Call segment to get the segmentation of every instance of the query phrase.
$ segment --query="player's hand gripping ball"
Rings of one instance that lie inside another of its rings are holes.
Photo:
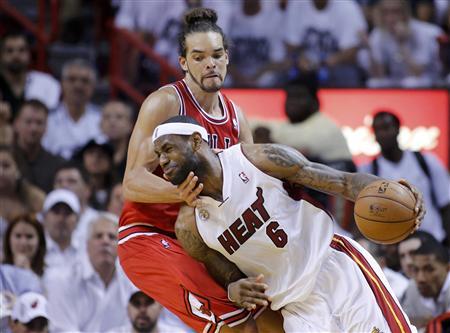
[[[416,188],[405,181],[396,182],[392,181],[380,180],[367,185],[359,194],[355,202],[354,215],[357,226],[363,235],[368,239],[379,244],[393,244],[399,242],[404,239],[418,228],[425,213],[423,202],[422,195]]]

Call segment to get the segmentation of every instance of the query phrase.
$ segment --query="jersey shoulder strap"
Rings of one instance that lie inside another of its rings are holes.
[[[430,193],[433,205],[438,208],[439,208],[438,204],[437,203],[436,195],[434,189],[431,172],[425,159],[423,155],[420,151],[414,151],[414,154],[417,161],[422,170],[426,175],[428,179],[430,186]]]

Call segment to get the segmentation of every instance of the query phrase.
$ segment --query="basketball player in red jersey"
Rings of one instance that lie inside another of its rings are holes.
[[[163,179],[151,141],[151,136],[156,126],[175,115],[187,115],[195,119],[208,130],[210,147],[224,149],[239,142],[252,143],[252,137],[248,124],[241,111],[225,96],[219,92],[225,78],[228,63],[227,42],[221,29],[216,25],[217,15],[211,9],[197,8],[186,14],[184,27],[180,39],[180,65],[186,74],[184,79],[161,88],[149,96],[144,102],[130,140],[127,163],[123,184],[126,202],[120,219],[118,252],[121,264],[130,280],[139,288],[171,311],[198,332],[257,332],[252,318],[263,312],[263,307],[252,312],[237,307],[228,300],[227,293],[209,274],[205,266],[194,260],[184,251],[174,235],[174,226],[181,201],[195,206],[197,195],[202,191],[202,184],[197,184],[197,178],[191,174],[185,179],[178,180],[178,188]],[[243,274],[236,267],[217,252],[211,250],[205,263],[211,275],[222,285],[227,285],[242,278]],[[266,311],[257,321],[259,332],[280,332],[282,325],[276,314]],[[256,304],[263,306],[268,304],[263,300]]]

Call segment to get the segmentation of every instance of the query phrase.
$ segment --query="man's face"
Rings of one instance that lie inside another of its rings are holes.
[[[375,135],[376,140],[379,144],[382,151],[387,151],[393,149],[397,144],[397,137],[399,133],[399,129],[398,129],[396,124],[392,117],[388,115],[383,115],[383,116],[376,118],[373,123],[373,128]]]
[[[401,268],[404,274],[409,278],[413,278],[414,271],[413,267],[413,263],[411,253],[419,248],[421,243],[420,239],[416,238],[412,238],[402,241],[398,246],[398,252]]]
[[[63,203],[57,203],[46,212],[44,218],[44,222],[45,228],[48,232],[51,238],[57,242],[62,241],[70,240],[71,236],[77,225],[78,221],[78,217],[67,204]]]
[[[440,262],[436,260],[436,256],[433,254],[425,255],[421,255],[417,254],[412,256],[413,261],[414,279],[417,285],[418,289],[420,293],[423,297],[431,297],[435,298],[438,297],[444,283],[449,270],[449,264]]]
[[[62,79],[62,87],[64,100],[71,104],[83,106],[88,103],[92,96],[94,91],[95,85],[95,75],[90,68],[74,65],[69,67],[64,71]]]
[[[105,265],[114,265],[117,257],[117,229],[113,222],[100,218],[95,221],[89,236],[87,249],[90,260],[92,264],[95,268]]]
[[[92,175],[98,175],[107,174],[111,168],[112,162],[108,153],[104,151],[104,149],[98,146],[94,146],[87,149],[83,154],[83,162],[84,166],[88,172]]]
[[[128,314],[133,327],[137,332],[143,333],[147,333],[152,331],[156,325],[160,313],[162,308],[160,304],[156,302],[146,295],[142,293],[139,293],[139,296],[133,298],[133,300],[129,302],[127,310],[128,310]]]
[[[222,86],[227,72],[228,58],[228,54],[224,48],[222,36],[216,32],[199,32],[189,34],[186,38],[186,57],[180,57],[180,64],[182,68],[201,89],[206,92],[217,92]]]
[[[18,116],[15,121],[15,130],[18,136],[18,140],[19,144],[26,146],[35,146],[36,144],[40,144],[42,138],[46,130],[47,118],[47,114],[45,110],[28,105],[25,105],[21,110]]]
[[[187,177],[190,171],[196,170],[198,166],[198,161],[195,157],[195,155],[189,142],[190,142],[187,136],[173,135],[165,135],[154,141],[154,149],[159,159],[159,163],[164,172],[165,176],[172,184],[177,185],[181,184]]]
[[[71,191],[75,193],[80,201],[80,203],[85,203],[88,199],[89,195],[90,195],[88,186],[83,179],[78,169],[72,168],[67,169],[63,169],[59,170],[55,176],[54,184],[54,188],[57,189],[63,188]]]
[[[380,17],[384,25],[389,31],[393,32],[396,24],[400,22],[405,21],[406,17],[403,6],[402,7],[401,1],[397,0],[385,0],[380,3],[379,7],[380,13]]]
[[[30,55],[27,42],[23,37],[13,37],[5,40],[2,48],[1,53],[0,61],[2,66],[8,71],[14,74],[18,74],[23,72],[27,70],[30,60]]]
[[[101,128],[104,134],[111,140],[116,140],[127,139],[131,133],[132,127],[131,112],[124,104],[117,102],[110,102],[105,105],[102,112]]]

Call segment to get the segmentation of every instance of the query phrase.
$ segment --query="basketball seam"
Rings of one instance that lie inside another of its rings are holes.
[[[396,223],[402,223],[410,221],[413,219],[415,219],[415,217],[403,220],[387,221],[383,221],[371,219],[368,218],[360,215],[358,213],[354,212],[355,215],[366,220],[370,222],[385,223],[389,224]]]
[[[408,209],[413,211],[414,213],[414,209],[412,209],[409,207],[405,205],[399,201],[383,196],[373,195],[368,195],[360,197],[359,196],[358,201],[359,199],[368,198],[380,198],[392,201],[397,203]]]

